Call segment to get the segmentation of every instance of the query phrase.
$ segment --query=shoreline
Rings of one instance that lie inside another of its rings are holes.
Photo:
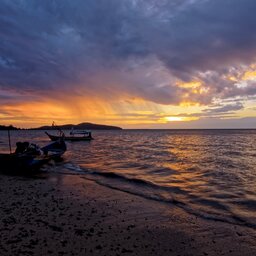
[[[145,255],[256,255],[256,230],[251,228],[210,220],[202,219],[186,212],[173,204],[165,204],[106,187],[76,175],[60,174],[50,174],[36,178],[0,175],[0,228],[1,234],[0,247],[1,255]]]

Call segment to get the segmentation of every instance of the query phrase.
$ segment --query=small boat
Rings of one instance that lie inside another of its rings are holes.
[[[56,141],[60,139],[60,138],[64,138],[65,141],[88,141],[93,140],[93,138],[90,131],[75,131],[72,129],[69,135],[70,136],[66,136],[64,132],[62,131],[61,130],[59,135],[54,135],[50,134],[47,132],[45,132],[49,138],[53,141]]]
[[[26,171],[26,172],[38,170],[43,165],[51,160],[55,160],[60,159],[63,154],[65,153],[66,149],[66,145],[64,140],[59,140],[45,146],[41,148],[35,144],[31,144],[27,142],[16,142],[16,149],[14,153],[0,153],[0,162],[1,170],[8,172],[19,172]]]

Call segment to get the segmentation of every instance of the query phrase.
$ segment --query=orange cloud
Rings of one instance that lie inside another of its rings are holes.
[[[245,72],[242,77],[242,80],[255,80],[256,78],[256,70],[249,70]]]
[[[199,81],[195,81],[187,82],[179,81],[175,84],[178,86],[184,88],[194,89],[202,86],[202,83]]]

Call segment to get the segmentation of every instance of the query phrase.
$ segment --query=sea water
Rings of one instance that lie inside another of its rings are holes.
[[[94,140],[87,142],[67,142],[68,151],[64,154],[63,161],[56,166],[51,165],[43,168],[49,175],[53,172],[63,175],[68,173],[95,180],[99,184],[123,191],[168,204],[174,204],[193,214],[202,217],[256,228],[256,130],[123,130],[119,131],[93,131]],[[11,132],[12,147],[14,150],[16,141],[29,141],[43,146],[49,142],[48,138],[43,131],[31,131],[21,130]],[[0,152],[8,152],[8,139],[6,131],[0,131]]]

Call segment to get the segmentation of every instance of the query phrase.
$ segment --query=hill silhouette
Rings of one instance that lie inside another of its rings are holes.
[[[115,126],[111,126],[107,125],[95,124],[86,122],[75,125],[73,124],[58,125],[56,126],[43,126],[36,128],[32,129],[35,130],[57,130],[55,129],[69,130],[73,128],[79,130],[122,130],[122,128]]]
[[[11,125],[8,126],[0,125],[0,130],[19,130],[19,128],[17,128]]]

